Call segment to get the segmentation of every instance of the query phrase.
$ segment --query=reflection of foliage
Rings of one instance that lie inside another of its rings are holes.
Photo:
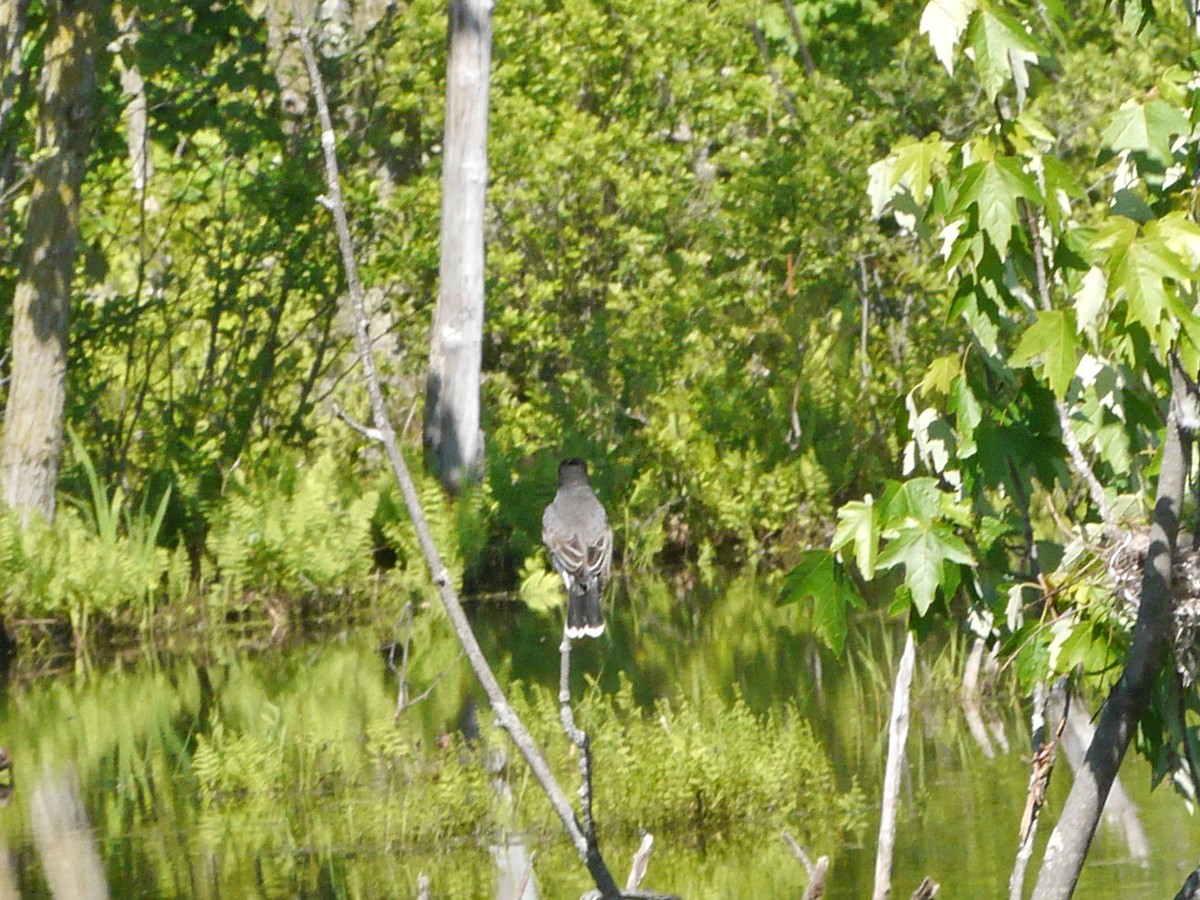
[[[235,893],[262,878],[277,888],[271,894],[294,896],[327,866],[386,874],[399,858],[445,851],[463,840],[491,840],[515,827],[539,841],[557,839],[560,829],[519,765],[510,768],[515,803],[502,800],[492,784],[494,762],[509,752],[507,740],[486,720],[478,742],[469,743],[454,730],[466,667],[457,667],[425,701],[393,721],[394,686],[373,641],[329,642],[246,661],[217,648],[192,662],[19,687],[0,717],[0,731],[15,758],[52,766],[73,762],[84,782],[93,822],[108,835],[137,835],[135,840],[113,841],[110,869],[115,896],[131,893],[126,877],[191,896],[218,871],[222,889]],[[628,683],[614,696],[590,686],[579,708],[597,747],[597,810],[614,842],[640,825],[681,836],[703,827],[708,838],[761,835],[782,824],[830,846],[838,829],[858,826],[862,802],[856,790],[841,794],[833,783],[829,760],[794,710],[756,717],[743,703],[671,701],[644,715]],[[518,702],[556,755],[560,770],[574,773],[552,692],[535,689]],[[476,880],[490,885],[490,876],[472,863],[458,876],[433,866],[441,885],[463,884],[458,896],[480,896]],[[19,804],[0,814],[0,827],[9,846],[18,850],[30,836]],[[435,651],[435,660],[415,660],[414,683],[428,683],[427,669],[455,662],[455,654]],[[541,878],[572,870],[567,864],[538,870]],[[453,646],[445,634],[433,641]]]
[[[702,704],[689,700],[661,701],[647,712],[637,706],[631,684],[626,680],[614,696],[590,687],[577,709],[577,719],[592,732],[596,771],[596,813],[605,829],[684,835],[702,833],[707,838],[789,827],[808,841],[828,846],[843,833],[863,826],[863,798],[856,788],[841,794],[837,789],[831,764],[806,723],[791,706],[756,716],[739,697],[729,704],[709,695]],[[551,690],[537,689],[516,706],[546,747],[563,746],[557,723],[556,695]],[[559,761],[564,770],[573,765],[564,751]]]

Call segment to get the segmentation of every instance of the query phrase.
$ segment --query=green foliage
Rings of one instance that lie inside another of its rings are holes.
[[[67,497],[68,507],[60,511],[52,525],[38,518],[22,526],[20,514],[0,510],[0,574],[6,618],[37,618],[68,619],[78,637],[86,637],[93,616],[147,628],[151,624],[155,603],[162,598],[181,601],[187,591],[186,558],[181,550],[172,552],[158,545],[159,534],[169,496],[165,493],[152,513],[146,497],[136,513],[131,510],[124,492],[119,487],[110,491],[100,480],[88,455],[76,438],[76,455],[87,475],[91,494],[87,499]]]
[[[310,465],[300,460],[284,463],[273,478],[249,481],[236,473],[208,541],[219,562],[219,571],[235,597],[251,591],[288,597],[326,598],[365,587],[372,571],[372,520],[379,502],[379,494],[343,477],[331,454],[324,454]]]
[[[1180,43],[1188,28],[1139,18],[1140,42],[1080,25],[1055,3],[1036,14],[1023,4],[982,5],[970,0],[928,3],[920,27],[948,73],[965,57],[990,107],[958,134],[905,139],[870,169],[872,210],[936,248],[953,295],[941,312],[966,326],[962,349],[934,360],[907,398],[909,442],[904,459],[906,481],[889,483],[882,500],[851,501],[840,508],[829,560],[812,556],[792,577],[795,598],[808,596],[810,572],[834,572],[852,558],[864,580],[903,565],[904,586],[891,607],[924,619],[939,596],[950,603],[958,592],[973,629],[1003,646],[1027,687],[1059,673],[1076,673],[1096,688],[1110,683],[1130,646],[1134,617],[1118,582],[1112,557],[1096,554],[1101,528],[1129,523],[1098,523],[1103,506],[1135,519],[1146,515],[1169,388],[1168,361],[1175,356],[1190,374],[1200,369],[1199,228],[1195,221],[1194,173],[1200,152],[1194,59]],[[1083,90],[1098,49],[1114,45],[1145,83],[1125,81],[1124,92],[1150,90],[1134,97]],[[1187,754],[1181,717],[1157,707],[1143,724],[1142,749],[1159,762]],[[826,641],[837,644],[837,630],[825,628]],[[1081,117],[1097,124],[1081,130]]]

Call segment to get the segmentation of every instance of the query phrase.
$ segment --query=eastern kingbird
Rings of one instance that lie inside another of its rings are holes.
[[[600,598],[611,573],[612,533],[603,507],[589,486],[587,463],[577,457],[560,462],[557,494],[543,514],[543,540],[549,551],[554,568],[562,576],[568,595],[566,634],[569,638],[597,637],[603,633],[605,626]]]

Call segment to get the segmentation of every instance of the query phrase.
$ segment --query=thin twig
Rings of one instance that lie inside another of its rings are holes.
[[[816,72],[816,66],[810,53],[800,24],[792,0],[784,0],[785,11],[803,62],[806,74],[811,78]]]
[[[780,95],[783,104],[786,110],[794,120],[797,116],[797,110],[791,93],[786,86],[771,60],[770,52],[763,33],[757,24],[751,24],[750,28],[754,41],[762,59],[765,70]]]
[[[1064,443],[1073,466],[1084,481],[1090,496],[1100,515],[1108,537],[1114,539],[1120,530],[1108,503],[1103,489],[1086,458],[1070,424],[1070,416],[1065,403],[1060,400],[1055,404]],[[1035,282],[1039,307],[1048,312],[1053,306],[1045,264],[1045,252],[1038,223],[1027,200],[1021,199],[1019,205],[1025,228],[1030,236],[1035,267]]]
[[[822,855],[814,864],[800,844],[788,831],[784,831],[782,835],[796,859],[804,866],[808,876],[808,883],[801,900],[819,900],[824,896],[830,859],[827,855]]]
[[[334,416],[368,440],[375,442],[383,442],[383,437],[382,433],[379,429],[364,425],[351,417],[341,408],[340,404],[334,403],[333,408]]]

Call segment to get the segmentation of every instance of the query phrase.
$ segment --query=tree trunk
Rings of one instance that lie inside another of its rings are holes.
[[[5,504],[22,511],[26,520],[33,510],[52,519],[62,444],[66,370],[68,311],[78,229],[79,191],[86,164],[96,92],[99,0],[57,0],[46,4],[50,33],[39,89],[37,131],[37,159],[25,228],[22,267],[15,289],[13,306],[12,369],[0,455],[0,490]]]
[[[28,77],[22,66],[22,47],[27,26],[28,0],[0,3],[0,220],[5,218],[17,149],[16,128],[18,101],[27,84]],[[8,240],[8,229],[0,222],[0,240]]]
[[[1187,469],[1185,443],[1190,444],[1190,436],[1182,434],[1173,414],[1168,418],[1156,501],[1133,641],[1123,672],[1103,708],[1082,768],[1078,771],[1058,824],[1048,842],[1032,900],[1065,900],[1072,895],[1109,792],[1139,720],[1148,707],[1154,682],[1160,670],[1166,636],[1174,605],[1172,590],[1172,566]],[[1182,399],[1187,388],[1176,363],[1171,363],[1173,393]]]
[[[487,176],[487,140],[492,0],[451,0],[450,10],[439,295],[430,342],[430,369],[427,382],[424,438],[442,484],[451,492],[478,476],[482,463],[482,436],[480,426],[480,388],[484,293],[484,242],[483,223]]]

